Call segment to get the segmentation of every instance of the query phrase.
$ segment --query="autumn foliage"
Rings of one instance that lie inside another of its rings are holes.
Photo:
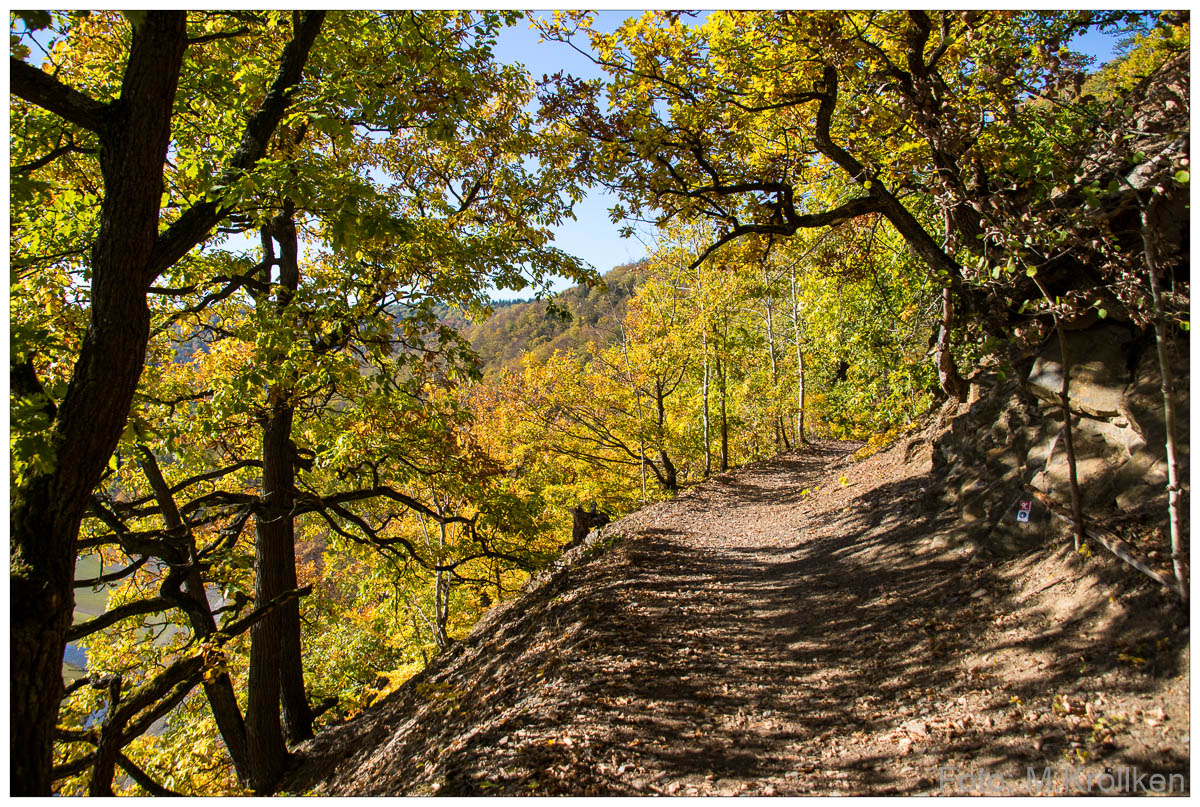
[[[606,35],[576,12],[539,20],[545,46],[589,53],[604,78],[534,77],[494,56],[497,35],[525,18],[511,11],[196,12],[16,12],[11,19],[10,196],[12,779],[15,794],[202,794],[271,793],[295,743],[366,708],[462,636],[488,606],[512,596],[567,543],[576,505],[622,514],[727,469],[824,437],[892,436],[944,397],[964,397],[976,361],[1043,340],[1060,319],[1117,316],[1165,333],[1187,327],[1187,278],[1164,248],[1163,291],[1146,275],[1138,210],[1168,219],[1187,194],[1187,16],[1084,12],[651,12]],[[615,193],[614,219],[656,228],[647,260],[603,281],[552,235],[592,186]],[[1122,57],[1096,71],[1070,44],[1081,31],[1120,29],[1130,36]],[[489,316],[495,288],[546,296],[555,277],[584,284],[563,298]],[[66,646],[86,652],[86,671],[57,687]]]

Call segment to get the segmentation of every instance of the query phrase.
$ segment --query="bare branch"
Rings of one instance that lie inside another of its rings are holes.
[[[128,617],[164,612],[174,606],[169,600],[161,597],[156,597],[151,599],[139,600],[121,605],[89,621],[72,626],[67,633],[67,641],[72,642],[102,630]]]
[[[144,555],[140,559],[118,571],[106,574],[101,574],[96,577],[82,580],[75,580],[73,584],[75,588],[93,587],[125,578],[134,572],[146,563],[149,557]]]

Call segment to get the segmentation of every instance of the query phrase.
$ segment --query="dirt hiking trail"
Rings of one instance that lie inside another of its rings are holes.
[[[1045,792],[1079,791],[1063,771],[1188,773],[1188,617],[1165,593],[1108,557],[1094,556],[1079,569],[1065,541],[1007,558],[944,540],[958,513],[937,503],[928,446],[900,445],[858,463],[852,454],[861,444],[825,442],[720,476],[616,522],[571,553],[526,596],[491,610],[469,636],[438,657],[427,670],[354,720],[326,731],[300,749],[300,765],[284,788],[289,793],[492,795],[724,795],[1029,793],[1028,770],[1033,767]]]

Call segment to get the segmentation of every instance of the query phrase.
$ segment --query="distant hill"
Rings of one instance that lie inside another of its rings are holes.
[[[617,266],[601,277],[603,283],[593,287],[575,286],[545,300],[494,300],[489,303],[494,313],[482,322],[473,323],[458,309],[442,304],[435,307],[437,319],[467,337],[482,359],[485,374],[495,373],[502,369],[519,367],[522,354],[527,351],[542,361],[556,350],[585,350],[589,342],[605,344],[611,339],[625,311],[625,307],[635,288],[645,276],[645,260]],[[197,335],[175,343],[175,363],[186,363],[198,352],[208,352],[210,343]],[[392,312],[397,318],[405,315],[398,309]]]
[[[603,284],[593,287],[577,286],[564,291],[547,300],[513,301],[496,301],[491,304],[495,312],[484,321],[472,324],[455,312],[447,311],[445,321],[461,330],[481,357],[485,374],[496,373],[503,369],[519,367],[522,354],[529,351],[537,360],[543,360],[557,350],[585,350],[589,342],[604,344],[613,338],[617,324],[624,315],[626,303],[645,274],[645,261],[617,266],[603,276]]]

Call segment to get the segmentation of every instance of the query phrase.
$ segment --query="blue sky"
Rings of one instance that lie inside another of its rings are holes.
[[[618,201],[603,189],[596,187],[575,208],[576,220],[556,228],[556,246],[584,260],[603,273],[618,265],[638,260],[647,253],[646,245],[636,239],[622,239],[619,234],[620,225],[610,222],[608,211]],[[562,70],[582,79],[600,78],[604,74],[589,60],[565,44],[554,42],[539,42],[540,35],[523,22],[503,31],[498,38],[495,54],[498,61],[522,64],[536,78]],[[594,27],[605,32],[612,32],[627,18],[641,15],[641,10],[599,11]],[[528,296],[528,292],[497,291],[494,296],[498,299],[510,299]],[[573,284],[561,280],[554,285],[555,290],[561,290]],[[552,12],[534,12],[541,17],[549,17]]]

